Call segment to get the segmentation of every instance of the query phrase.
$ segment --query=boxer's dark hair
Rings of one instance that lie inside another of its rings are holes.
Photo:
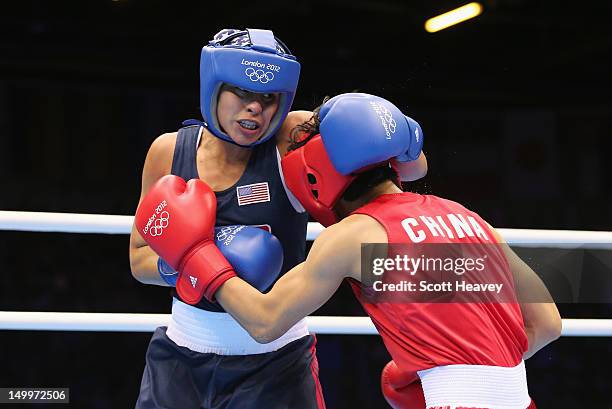
[[[307,121],[297,125],[293,128],[290,134],[290,144],[287,151],[293,151],[303,146],[311,139],[319,133],[320,121],[319,113],[321,108],[331,97],[326,96],[321,104],[313,110],[313,114]]]
[[[350,184],[341,197],[343,200],[351,202],[356,200],[378,185],[388,180],[394,182],[401,190],[401,187],[396,170],[389,165],[385,164],[368,170],[359,174],[357,178]]]
[[[396,184],[401,190],[401,184],[396,170],[387,163],[360,173],[357,177],[349,186],[343,194],[341,198],[347,201],[354,201],[376,186],[385,181],[389,180]],[[313,110],[313,114],[310,119],[303,123],[296,126],[292,129],[290,143],[288,151],[298,149],[319,133],[320,121],[319,114],[321,107],[331,98],[327,95],[321,104]]]

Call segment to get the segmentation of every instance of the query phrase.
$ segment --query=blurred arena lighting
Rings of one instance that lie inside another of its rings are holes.
[[[425,30],[430,33],[433,33],[473,18],[481,14],[483,10],[483,6],[477,2],[472,2],[450,11],[429,19],[425,23]]]

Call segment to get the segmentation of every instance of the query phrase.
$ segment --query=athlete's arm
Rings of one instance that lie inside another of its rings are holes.
[[[414,181],[419,179],[423,177],[427,174],[428,168],[427,160],[424,152],[421,152],[419,157],[415,161],[405,162],[395,162],[399,175],[401,181]]]
[[[549,292],[544,284],[534,271],[505,243],[498,232],[493,231],[505,254],[514,277],[518,299],[528,340],[528,350],[523,354],[523,359],[528,359],[545,346],[561,336],[562,321],[558,310]]]
[[[284,334],[291,326],[323,305],[335,292],[346,276],[358,277],[360,266],[360,236],[353,224],[342,222],[325,229],[314,242],[306,260],[284,275],[267,294],[263,294],[240,279],[234,278],[227,281],[215,295],[217,300],[249,333],[254,339],[261,343],[270,342]]]
[[[515,254],[508,246],[504,244],[506,256],[515,277],[518,298],[520,305],[526,333],[528,338],[528,349],[524,354],[523,359],[528,359],[541,349],[561,336],[562,321],[558,310],[550,294],[544,284],[534,271]]]
[[[155,139],[148,151],[143,168],[141,193],[139,201],[139,204],[147,193],[152,185],[163,176],[171,173],[172,158],[176,141],[176,133],[164,134]],[[160,276],[157,265],[158,259],[157,255],[145,242],[133,225],[130,236],[129,253],[131,271],[134,278],[143,283],[164,286],[169,286]]]

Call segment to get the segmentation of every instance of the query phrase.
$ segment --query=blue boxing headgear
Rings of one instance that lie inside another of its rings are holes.
[[[279,129],[290,110],[298,84],[300,69],[300,65],[287,47],[268,30],[251,29],[241,30],[227,30],[220,31],[210,43],[203,47],[201,55],[200,72],[201,89],[200,87],[201,112],[209,130],[216,136],[226,141],[236,144],[220,127],[216,112],[221,85],[228,84],[251,92],[262,93],[280,93],[279,107],[268,128],[259,140],[249,146],[260,144],[271,138]]]

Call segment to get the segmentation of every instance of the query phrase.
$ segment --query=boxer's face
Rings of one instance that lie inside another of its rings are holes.
[[[241,145],[249,145],[259,140],[269,127],[270,122],[278,110],[279,104],[280,94],[276,93],[254,93],[233,86],[225,85],[221,89],[218,100],[217,111],[217,116],[220,126],[233,141]]]

